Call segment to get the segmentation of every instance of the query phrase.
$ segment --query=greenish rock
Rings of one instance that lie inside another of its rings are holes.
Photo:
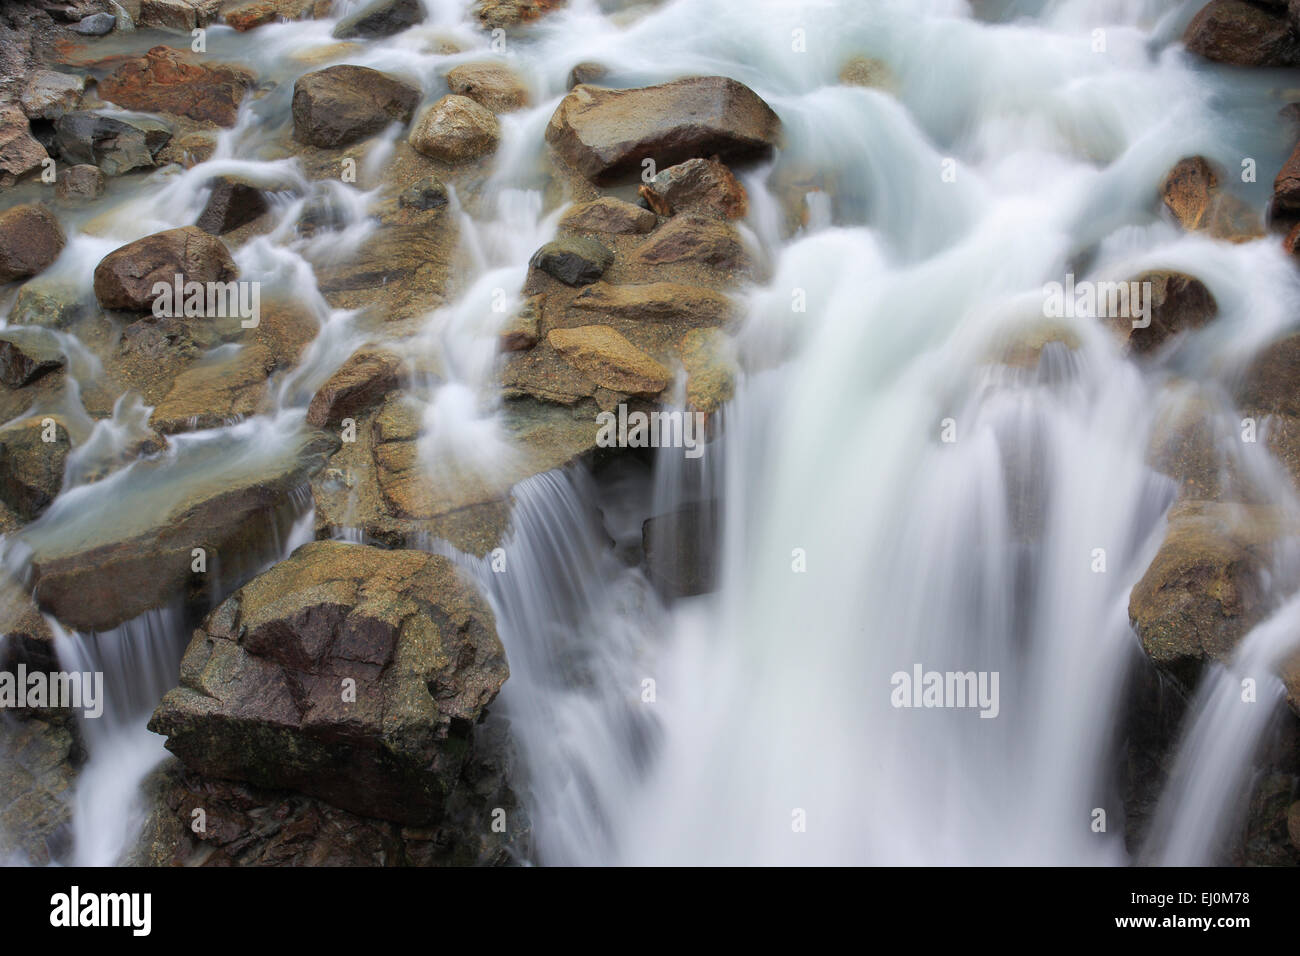
[[[35,416],[0,428],[0,499],[24,519],[31,520],[41,513],[58,494],[62,486],[65,465],[71,446],[68,430],[61,420],[53,416]]]
[[[411,208],[422,211],[445,207],[448,202],[448,195],[446,187],[441,181],[434,177],[428,177],[418,181],[405,189],[399,196],[399,205],[404,208]]]
[[[21,388],[64,366],[66,359],[54,338],[40,329],[10,329],[0,333],[0,382],[12,389]]]

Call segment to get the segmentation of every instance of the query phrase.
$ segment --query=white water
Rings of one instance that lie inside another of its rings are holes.
[[[505,118],[491,183],[479,196],[452,196],[465,267],[408,352],[433,357],[445,376],[429,388],[426,459],[449,472],[493,470],[508,457],[492,389],[497,291],[512,305],[530,255],[556,228],[538,173],[544,128],[574,63],[593,59],[611,66],[610,84],[632,86],[698,73],[722,73],[748,83],[780,113],[787,137],[780,161],[808,184],[806,227],[784,237],[780,165],[744,171],[752,209],[743,229],[770,265],[770,281],[742,292],[747,309],[736,339],[746,373],[719,440],[694,467],[664,451],[652,477],[630,474],[598,486],[581,474],[542,475],[521,485],[505,573],[464,557],[494,605],[513,671],[500,700],[522,754],[522,784],[540,863],[1130,863],[1114,776],[1121,689],[1139,653],[1127,619],[1128,594],[1158,546],[1174,487],[1143,463],[1165,383],[1178,375],[1225,388],[1257,348],[1287,327],[1296,274],[1273,240],[1234,246],[1185,235],[1154,211],[1159,178],[1182,156],[1200,152],[1232,169],[1252,155],[1265,181],[1283,157],[1266,78],[1227,78],[1192,64],[1172,41],[1197,4],[1163,0],[1007,2],[1026,18],[1002,25],[976,21],[964,0],[885,0],[821,4],[684,0],[634,6],[577,0],[533,25],[507,55],[533,91],[533,108]],[[350,255],[375,227],[366,217],[385,146],[362,163],[361,184],[309,183],[293,160],[256,159],[288,107],[287,83],[244,110],[211,162],[133,193],[70,245],[51,275],[84,282],[98,259],[123,242],[194,219],[208,174],[237,171],[284,187],[278,227],[236,254],[242,272],[310,307],[322,325],[300,368],[273,383],[277,414],[211,434],[259,454],[294,427],[313,391],[364,339],[351,312],[330,309],[317,291],[313,264]],[[114,863],[136,829],[135,786],[163,751],[143,727],[150,705],[171,684],[184,636],[162,611],[102,636],[64,640],[68,659],[122,672],[110,686],[111,721],[87,734],[92,757],[79,786],[75,860]],[[1042,285],[1072,271],[1110,277],[1160,266],[1201,277],[1220,302],[1220,318],[1143,371],[1090,319],[1066,320],[1079,346],[1049,345],[1037,370],[1013,371],[995,360],[1024,324],[1042,315]],[[1265,681],[1258,709],[1221,720],[1233,682],[1214,671],[1195,703],[1148,855],[1162,862],[1208,863],[1247,792],[1248,752],[1267,733],[1278,695]],[[639,542],[641,518],[716,497],[722,509],[718,591],[665,606],[641,573],[618,559]],[[438,0],[427,24],[350,53],[347,60],[417,78],[435,99],[446,69],[489,53],[461,3]],[[891,707],[891,674],[924,668],[999,673],[999,715]],[[264,75],[293,79],[310,50],[332,43],[326,21],[209,32],[212,54],[244,57]],[[69,461],[69,486],[120,456],[137,434],[142,409],[125,401]],[[839,65],[852,54],[882,58],[893,77],[890,92],[836,86]],[[1285,652],[1286,609],[1244,642],[1231,675]],[[304,240],[293,231],[305,203],[318,196],[342,211],[338,228]],[[49,525],[110,494],[85,485],[59,499]],[[184,440],[138,497],[187,476]],[[1108,832],[1090,830],[1094,808],[1108,810]],[[457,42],[460,54],[430,53],[442,39]],[[954,421],[956,443],[940,441],[944,419]],[[1270,487],[1290,506],[1290,491],[1274,474]],[[1265,183],[1241,192],[1262,208]]]

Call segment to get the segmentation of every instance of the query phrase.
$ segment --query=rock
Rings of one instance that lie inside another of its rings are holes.
[[[0,427],[0,499],[24,519],[31,520],[41,513],[58,494],[62,487],[64,467],[71,445],[67,429],[60,420],[52,416],[36,416]]]
[[[154,119],[118,117],[91,112],[73,112],[60,117],[55,123],[55,146],[66,163],[96,165],[107,175],[116,176],[137,168],[154,166],[159,153],[172,137],[171,127]]]
[[[488,29],[506,28],[520,25],[537,19],[549,11],[564,6],[565,0],[476,0],[474,11],[481,25]]]
[[[99,83],[97,93],[103,99],[123,107],[151,112],[162,112],[227,127],[233,125],[237,117],[240,103],[253,82],[253,76],[246,70],[226,65],[193,64],[180,51],[164,46],[151,48],[143,57],[129,60]]]
[[[1297,146],[1284,164],[1275,180],[1273,196],[1272,213],[1275,217],[1291,218],[1300,215],[1300,146]]]
[[[297,514],[289,496],[300,490],[340,443],[332,436],[309,430],[268,447],[251,448],[217,432],[208,442],[182,449],[175,460],[146,458],[92,486],[114,504],[90,527],[81,506],[63,508],[61,500],[14,536],[29,550],[28,570],[36,604],[71,629],[103,631],[181,599],[202,610],[216,588],[237,586],[243,577],[275,557]],[[193,548],[205,549],[209,574],[192,573]]]
[[[1025,371],[1033,371],[1038,369],[1045,353],[1051,345],[1072,353],[1078,350],[1082,343],[1077,333],[1067,324],[1050,319],[1040,318],[1018,325],[1001,335],[990,349],[985,361]]]
[[[1198,278],[1174,271],[1150,271],[1132,278],[1128,283],[1150,283],[1150,326],[1143,328],[1133,328],[1133,321],[1142,321],[1131,316],[1115,316],[1104,319],[1126,342],[1129,349],[1139,355],[1151,354],[1178,333],[1203,327],[1217,315],[1217,303],[1212,293]]]
[[[211,158],[215,151],[216,143],[215,137],[205,129],[173,138],[157,153],[156,162],[160,165],[175,163],[187,169],[206,161]]]
[[[425,20],[425,10],[420,0],[372,0],[353,13],[340,20],[331,34],[337,39],[374,39],[390,36],[403,31]]]
[[[206,26],[216,20],[223,0],[140,0],[140,16],[135,18],[138,26],[168,29],[187,33],[197,28]]]
[[[1160,667],[1175,676],[1187,689],[1192,687],[1204,659],[1228,659],[1240,638],[1265,616],[1268,605],[1264,580],[1275,524],[1270,515],[1257,513],[1240,505],[1190,501],[1175,505],[1170,511],[1167,535],[1151,564],[1130,595],[1129,614],[1146,653]]]
[[[535,253],[530,261],[530,267],[537,269],[570,286],[588,285],[596,281],[614,261],[614,252],[595,240],[584,237],[566,237],[550,241]]]
[[[186,431],[214,428],[233,423],[256,413],[265,397],[268,378],[277,365],[270,349],[258,344],[241,347],[230,360],[219,362],[206,362],[185,371],[176,377],[170,391],[155,408],[150,419],[150,426],[159,434],[168,435]]]
[[[399,196],[399,206],[406,208],[411,208],[422,211],[445,207],[449,200],[448,193],[445,185],[435,177],[426,177],[406,188]]]
[[[638,250],[636,257],[641,262],[652,264],[679,262],[692,262],[729,272],[748,270],[750,263],[749,256],[735,231],[728,225],[711,218],[690,214],[685,214],[673,218],[656,230]]]
[[[1236,394],[1237,404],[1244,415],[1254,418],[1271,451],[1288,469],[1295,484],[1300,488],[1300,397],[1300,334],[1293,334],[1268,345],[1257,354],[1246,370]]]
[[[838,80],[842,85],[872,88],[889,89],[894,83],[888,66],[878,59],[856,56],[847,61],[839,71]]]
[[[599,385],[612,391],[636,395],[655,396],[666,387],[672,374],[659,362],[638,348],[610,326],[590,325],[571,329],[552,329],[547,336],[548,342],[564,359]]]
[[[30,203],[12,207],[0,213],[0,283],[7,283],[19,278],[29,277],[42,271],[58,258],[66,243],[66,238],[55,216],[40,203]]]
[[[585,60],[575,65],[569,72],[566,84],[566,89],[571,90],[576,86],[584,84],[595,84],[608,75],[608,69],[602,64]]]
[[[1265,67],[1286,67],[1300,64],[1300,44],[1285,17],[1243,0],[1211,0],[1190,22],[1184,35],[1184,41],[1189,51],[1213,61],[1238,66]]]
[[[223,10],[222,18],[225,23],[240,32],[246,32],[259,26],[283,20],[296,20],[311,14],[314,0],[251,0]]]
[[[326,148],[335,148],[348,145],[378,133],[394,122],[408,123],[421,96],[419,90],[389,75],[360,66],[338,65],[301,76],[295,84],[292,105],[295,139],[306,144]]]
[[[1221,174],[1205,157],[1193,156],[1179,161],[1166,177],[1161,188],[1163,202],[1183,227],[1190,231],[1205,231],[1217,238],[1238,242],[1263,237],[1264,231],[1253,210],[1241,200],[1221,190]]]
[[[0,332],[0,382],[12,389],[22,388],[44,376],[63,367],[66,360],[55,341],[49,334],[38,328],[14,328]]]
[[[575,87],[562,101],[547,126],[546,139],[566,162],[597,184],[608,184],[640,173],[643,159],[652,159],[662,169],[692,158],[716,156],[724,162],[737,163],[767,157],[779,141],[780,119],[752,90],[731,78],[695,77],[640,89],[612,90],[588,86]]]
[[[40,169],[48,157],[47,151],[32,134],[26,114],[15,105],[0,105],[0,187],[7,187]]]
[[[85,87],[85,79],[81,76],[42,69],[29,77],[20,98],[22,109],[29,118],[54,120],[66,113],[76,110]]]
[[[318,540],[253,580],[216,608],[196,633],[181,663],[181,686],[166,695],[148,725],[187,766],[204,775],[304,793],[356,813],[416,825],[437,822],[460,775],[474,727],[509,674],[489,607],[459,576],[450,559],[422,552],[396,551]]]
[[[212,235],[224,235],[256,219],[268,211],[270,207],[261,189],[254,185],[228,176],[213,179],[211,196],[195,224],[200,229]]]
[[[74,732],[67,722],[39,719],[18,719],[0,713],[0,860],[44,866],[61,861],[71,848],[71,820],[77,767],[81,754]]]
[[[524,304],[508,321],[498,335],[499,351],[505,352],[526,351],[534,347],[540,339],[540,305],[546,296],[537,295],[529,298]]]
[[[1289,839],[1293,848],[1300,851],[1300,801],[1296,801],[1290,805],[1287,815],[1287,830]]]
[[[716,502],[693,502],[672,513],[649,518],[642,524],[642,544],[645,555],[647,575],[659,591],[669,597],[692,596],[710,592],[716,588],[719,514]]]
[[[99,262],[94,273],[94,289],[97,300],[103,308],[142,312],[150,310],[155,298],[153,287],[158,282],[173,284],[178,274],[184,282],[228,282],[238,277],[237,269],[224,243],[195,226],[188,226],[152,234],[116,249]]]
[[[9,314],[9,325],[31,325],[60,330],[66,330],[85,314],[86,309],[82,294],[73,284],[61,282],[55,283],[40,280],[22,285]]]
[[[560,228],[581,232],[595,232],[615,234],[645,234],[654,229],[658,221],[654,212],[612,197],[602,197],[591,201],[577,204],[566,211],[559,224]]]
[[[78,34],[89,36],[103,36],[113,31],[116,24],[116,17],[111,13],[97,13],[84,18],[70,28]]]
[[[423,154],[450,164],[465,162],[495,151],[500,135],[499,125],[494,113],[468,97],[451,94],[440,99],[425,110],[417,120],[409,138],[412,147]]]
[[[650,184],[642,186],[639,191],[654,212],[662,216],[671,216],[677,213],[690,212],[727,220],[743,218],[747,214],[748,198],[744,188],[725,165],[716,161],[695,158],[661,171]]]
[[[495,113],[511,112],[527,106],[529,101],[528,89],[514,71],[502,64],[487,62],[461,64],[453,68],[445,76],[451,94],[466,96]]]
[[[106,178],[98,167],[86,163],[63,168],[58,174],[56,188],[56,195],[60,200],[71,201],[84,201],[97,198],[105,192]]]
[[[735,313],[735,307],[725,294],[704,288],[668,282],[660,282],[635,285],[611,285],[601,281],[585,289],[573,301],[571,308],[638,322],[655,323],[681,323],[690,326],[720,326]]]
[[[315,427],[336,427],[346,418],[354,418],[361,412],[382,402],[388,393],[398,389],[403,367],[403,358],[391,352],[379,349],[364,349],[351,355],[314,395],[308,408],[307,423]]]
[[[738,369],[729,340],[720,329],[693,329],[682,338],[679,351],[687,373],[686,397],[690,409],[710,414],[733,398]]]
[[[1229,500],[1236,494],[1238,477],[1232,450],[1240,438],[1221,418],[1219,407],[1210,394],[1193,388],[1173,389],[1164,396],[1152,427],[1147,462],[1153,469],[1178,481],[1180,498],[1190,500]]]

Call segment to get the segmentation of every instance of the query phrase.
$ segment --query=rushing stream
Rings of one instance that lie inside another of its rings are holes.
[[[1188,709],[1171,774],[1143,847],[1126,846],[1121,783],[1124,689],[1143,656],[1128,619],[1129,595],[1160,545],[1177,488],[1146,463],[1152,428],[1179,398],[1175,380],[1197,382],[1234,428],[1227,388],[1258,348],[1287,329],[1299,275],[1275,240],[1230,244],[1182,231],[1153,204],[1161,178],[1181,157],[1201,154],[1234,171],[1253,156],[1261,179],[1230,188],[1260,211],[1285,152],[1267,73],[1240,74],[1193,62],[1177,42],[1196,0],[843,0],[674,0],[643,4],[573,0],[509,42],[508,61],[531,87],[532,106],[504,117],[492,178],[473,195],[451,194],[464,266],[409,348],[441,369],[423,413],[429,462],[480,473],[503,467],[509,453],[493,391],[498,289],[516,295],[533,252],[553,235],[562,205],[539,173],[544,131],[575,64],[594,59],[613,67],[607,86],[635,87],[701,73],[743,81],[779,113],[785,133],[779,162],[739,170],[751,203],[740,230],[763,265],[763,279],[734,293],[745,309],[734,338],[743,376],[705,454],[696,461],[673,449],[594,477],[579,468],[536,475],[517,487],[505,574],[434,539],[424,546],[456,557],[490,599],[512,671],[497,704],[512,730],[537,864],[1045,864],[1210,863],[1221,859],[1224,830],[1250,795],[1253,754],[1283,711],[1281,683],[1262,676],[1257,707],[1234,707],[1241,675],[1262,675],[1300,639],[1295,602],[1273,594],[1275,613],[1243,642],[1233,663],[1211,668]],[[334,19],[208,31],[208,55],[245,61],[279,86],[247,103],[206,164],[112,187],[92,234],[68,228],[69,245],[50,275],[82,282],[113,247],[196,218],[208,176],[227,172],[281,187],[276,228],[233,251],[242,274],[311,308],[322,329],[297,369],[272,381],[273,413],[179,438],[161,462],[67,489],[32,533],[69,535],[78,522],[127,521],[153,497],[285,447],[314,391],[367,337],[353,312],[330,308],[316,286],[320,263],[347,257],[368,234],[367,205],[387,152],[372,149],[358,184],[308,180],[294,159],[253,159],[289,118],[289,93],[306,51],[329,44]],[[193,621],[164,609],[102,634],[60,633],[64,666],[107,673],[109,712],[91,731],[73,819],[76,863],[115,864],[141,824],[136,788],[166,751],[143,724],[174,676]],[[1220,316],[1156,364],[1136,364],[1095,318],[1061,318],[1068,340],[1049,342],[1030,367],[996,360],[1043,309],[1043,286],[1072,274],[1121,277],[1157,267],[1198,275],[1218,299]],[[718,511],[715,588],[669,602],[623,553],[639,544],[643,518],[712,502]],[[459,0],[426,0],[427,22],[349,53],[348,61],[419,78],[434,98],[447,68],[494,52]],[[986,710],[896,707],[890,681],[917,668],[996,675]],[[72,476],[129,446],[140,410],[127,401],[73,460]],[[1280,510],[1300,510],[1288,479],[1259,444],[1232,452]],[[310,502],[298,502],[253,565],[263,566],[312,537]],[[838,66],[853,54],[880,58],[890,69],[888,90],[838,85]],[[780,163],[829,188],[803,196],[803,225],[785,228]],[[307,201],[324,196],[344,212],[339,228],[304,239],[293,231]],[[150,41],[125,32],[111,42],[139,53]],[[245,567],[223,578],[222,594],[249,577]],[[434,54],[436,38],[453,38],[461,52]],[[64,413],[86,419],[71,390]]]

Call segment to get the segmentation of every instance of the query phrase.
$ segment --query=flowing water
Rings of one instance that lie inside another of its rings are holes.
[[[786,137],[778,162],[742,172],[752,208],[741,230],[766,268],[766,280],[737,292],[746,313],[734,337],[744,375],[701,460],[664,448],[649,471],[630,464],[594,479],[581,470],[539,475],[519,485],[505,565],[456,554],[492,602],[513,672],[499,699],[520,753],[520,781],[539,863],[1207,863],[1221,858],[1223,830],[1250,793],[1251,754],[1276,724],[1281,685],[1267,678],[1251,708],[1234,696],[1240,673],[1263,673],[1296,642],[1295,605],[1274,594],[1276,613],[1241,644],[1236,662],[1210,672],[1191,708],[1147,848],[1126,847],[1119,782],[1124,686],[1142,656],[1128,621],[1128,597],[1162,539],[1175,484],[1146,465],[1151,430],[1187,381],[1219,401],[1256,349],[1286,329],[1297,276],[1275,240],[1233,245],[1182,232],[1156,208],[1159,180],[1180,157],[1202,153],[1233,171],[1253,157],[1262,181],[1230,186],[1259,210],[1290,143],[1276,116],[1278,77],[1230,74],[1193,62],[1175,41],[1199,4],[1172,0],[1012,0],[975,4],[956,0],[572,2],[510,40],[505,56],[531,87],[533,108],[505,117],[491,180],[473,195],[452,194],[464,267],[410,349],[438,360],[424,416],[430,462],[488,473],[511,455],[493,398],[495,293],[520,289],[530,253],[553,234],[559,211],[542,178],[543,130],[577,62],[610,64],[609,86],[639,86],[693,74],[725,74],[748,84],[781,115]],[[359,184],[308,182],[294,159],[252,159],[288,118],[288,91],[306,53],[330,43],[331,20],[209,32],[209,54],[243,59],[280,87],[246,106],[208,164],[116,190],[93,235],[73,237],[54,274],[84,282],[105,252],[139,236],[194,220],[208,174],[234,172],[286,188],[277,228],[235,252],[241,272],[312,307],[322,329],[299,369],[274,381],[275,414],[189,438],[147,481],[184,487],[206,442],[264,450],[297,427],[313,390],[366,338],[353,313],[329,308],[316,288],[315,265],[353,252],[372,228],[364,213],[387,149],[372,150]],[[135,786],[164,751],[144,727],[152,701],[171,684],[185,636],[176,616],[155,611],[108,634],[62,638],[67,660],[110,672],[110,720],[90,734],[75,823],[77,861],[112,864],[131,839]],[[1217,297],[1221,315],[1151,364],[1134,364],[1094,318],[1056,319],[1064,330],[1031,365],[1000,360],[1043,313],[1043,285],[1072,275],[1115,279],[1155,267],[1198,275]],[[716,508],[718,549],[711,592],[667,603],[635,561],[642,520],[689,504]],[[446,69],[493,53],[457,0],[435,0],[426,24],[350,52],[349,61],[412,76],[436,99]],[[915,668],[997,674],[996,694],[984,710],[895,707],[892,681]],[[70,482],[129,446],[141,409],[127,399],[69,462]],[[71,488],[37,527],[55,535],[70,513],[97,522],[130,477]],[[1281,510],[1296,510],[1290,486],[1261,449],[1245,446],[1232,452]],[[852,55],[878,58],[889,68],[886,90],[838,85],[838,67]],[[323,195],[342,211],[336,229],[304,239],[293,230],[306,201]],[[310,516],[271,551],[285,554],[310,531]],[[430,53],[449,38],[462,52]]]

